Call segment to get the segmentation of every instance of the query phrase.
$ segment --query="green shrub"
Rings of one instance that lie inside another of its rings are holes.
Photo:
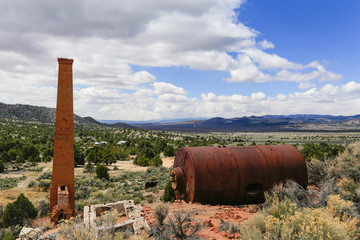
[[[75,204],[75,208],[79,213],[79,211],[83,211],[84,207],[85,206],[90,204],[86,203],[82,202],[84,201],[76,201]]]
[[[94,168],[91,162],[92,161],[88,161],[85,167],[84,173],[85,172],[93,172]]]
[[[86,164],[85,163],[85,155],[77,145],[74,145],[74,162],[75,166],[82,165]]]
[[[146,145],[142,146],[140,144],[137,148],[136,155],[138,156],[145,155],[146,158],[151,159],[156,155],[156,154],[152,146],[150,145]]]
[[[164,222],[168,214],[169,210],[169,205],[166,203],[158,203],[155,207],[154,215],[157,220],[158,224],[163,225],[164,225]]]
[[[150,160],[149,164],[150,166],[154,166],[156,167],[161,166],[163,162],[159,155],[156,155],[155,157]]]
[[[11,188],[16,187],[18,182],[24,179],[25,179],[25,177],[15,178],[9,178],[5,177],[7,178],[0,179],[0,190],[3,190]]]
[[[158,139],[154,142],[156,143],[154,144],[156,149],[157,149],[159,153],[163,151],[164,151],[164,150],[167,145],[167,143],[165,139]]]
[[[117,154],[117,157],[120,161],[124,161],[128,159],[129,157],[129,153],[128,153],[123,150],[122,150]]]
[[[49,201],[47,200],[42,200],[39,202],[38,213],[39,211],[39,216],[42,217],[47,216],[49,213]]]
[[[307,162],[314,158],[317,159],[322,160],[334,158],[344,151],[344,147],[341,145],[331,145],[324,143],[317,144],[315,143],[304,143],[303,148],[302,147],[301,152]]]
[[[42,188],[43,191],[48,191],[51,185],[51,180],[47,179],[44,179],[40,180],[40,181],[38,185],[41,189]]]
[[[29,200],[29,199],[24,196],[25,195],[21,193],[17,198],[16,202],[10,203],[8,204],[4,212],[3,216],[3,220],[5,227],[19,225],[17,224],[23,225],[25,220],[29,219],[33,219],[37,216],[37,212],[34,206]]]
[[[101,164],[97,164],[96,169],[96,174],[99,179],[104,179],[109,180],[109,176],[107,167]]]
[[[39,181],[43,179],[52,179],[52,173],[50,172],[46,172],[42,174],[36,179]]]
[[[169,157],[171,157],[175,155],[175,150],[173,146],[169,145],[167,145],[164,150],[164,156]]]
[[[0,160],[3,162],[10,162],[11,160],[9,154],[6,152],[2,152],[0,155]]]
[[[175,193],[172,187],[171,188],[171,183],[169,179],[167,183],[168,184],[166,184],[164,193],[163,198],[162,196],[163,201],[168,202],[174,202],[176,198],[175,195]]]
[[[3,173],[5,169],[5,167],[2,161],[0,159],[0,173]]]
[[[48,157],[50,157],[50,160],[53,156],[54,147],[53,149],[53,147],[49,147],[45,149],[43,153],[43,158],[46,159]]]
[[[135,204],[140,204],[142,199],[138,197],[136,197],[133,199]]]
[[[12,232],[10,231],[6,232],[6,233],[2,239],[3,240],[15,240],[15,237],[14,237]]]
[[[144,155],[139,155],[141,156],[136,156],[134,160],[134,164],[136,164],[140,166],[149,166],[149,158],[148,158]]]
[[[49,162],[53,159],[52,158],[51,156],[47,156],[44,158],[44,162]]]
[[[141,198],[139,199],[143,200],[143,194],[140,192],[135,192],[133,195],[134,198]]]

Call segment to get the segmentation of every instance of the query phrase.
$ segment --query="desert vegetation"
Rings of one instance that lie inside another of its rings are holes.
[[[173,157],[179,147],[192,146],[207,146],[228,145],[237,146],[261,144],[292,144],[300,150],[307,161],[310,187],[306,190],[293,183],[285,183],[270,190],[261,211],[245,223],[237,224],[224,222],[223,229],[228,232],[240,232],[243,239],[288,239],[289,234],[307,239],[319,239],[330,234],[335,239],[356,239],[359,235],[360,169],[359,161],[360,153],[359,133],[283,133],[242,133],[238,132],[214,133],[194,133],[155,131],[132,128],[114,128],[82,125],[75,127],[76,212],[80,213],[86,205],[132,199],[138,204],[147,204],[160,201],[171,202],[175,200],[173,191],[168,180],[170,169],[161,165],[166,157]],[[51,163],[53,151],[54,125],[47,123],[31,122],[16,120],[0,119],[0,190],[18,189],[17,195],[0,204],[0,239],[8,239],[19,234],[20,225],[27,224],[31,225],[31,219],[45,217],[48,213],[49,201],[47,195],[51,182]],[[193,216],[183,212],[165,214],[165,206],[163,216],[152,231],[153,236],[176,236],[180,239],[190,234],[196,239],[199,226],[189,225]],[[33,205],[34,211],[19,222],[9,224],[7,215],[10,210],[15,210],[14,205],[18,198]],[[118,170],[124,163],[137,164],[142,171]],[[19,194],[26,191],[43,193],[42,198],[30,198]],[[176,226],[178,221],[183,222],[181,232]],[[67,230],[78,223],[72,222],[67,225]],[[114,239],[123,239],[123,235],[113,235]],[[302,226],[311,226],[310,230]],[[146,184],[151,182],[151,188]],[[162,232],[165,228],[170,230]]]
[[[320,159],[311,158],[308,163],[309,179],[312,185],[308,189],[304,189],[293,181],[288,181],[275,186],[266,194],[266,200],[261,210],[250,219],[240,225],[228,224],[224,226],[227,232],[235,231],[240,232],[243,239],[310,239],[360,239],[360,226],[359,222],[360,208],[360,185],[359,181],[360,171],[360,163],[359,159],[360,149],[360,142],[355,142],[346,146],[342,153],[336,156],[330,156],[325,153]]]

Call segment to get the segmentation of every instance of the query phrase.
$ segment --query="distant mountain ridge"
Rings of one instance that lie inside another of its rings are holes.
[[[153,130],[180,131],[200,132],[221,131],[312,131],[360,131],[360,115],[348,116],[317,115],[313,114],[281,115],[249,116],[233,118],[225,118],[217,117],[205,120],[177,119],[179,122],[169,120],[159,121],[155,123],[128,124],[109,119],[109,123],[102,123],[91,117],[80,117],[74,113],[74,125],[97,126],[102,126],[122,128],[134,128],[134,127]],[[51,123],[55,123],[56,112],[55,108],[42,107],[22,104],[8,104],[0,103],[0,117],[4,118]]]
[[[9,119],[13,119],[31,121],[41,122],[48,123],[55,123],[56,115],[56,108],[52,108],[36,106],[20,104],[6,104],[0,102],[0,117]],[[74,115],[74,125],[100,126],[104,126],[124,128],[134,128],[134,127],[124,123],[108,124],[101,123],[97,121],[91,117],[81,117],[75,114]]]
[[[183,118],[179,119],[159,119],[149,120],[139,121],[121,120],[98,120],[100,119],[96,120],[101,123],[112,124],[116,123],[121,122],[131,125],[142,124],[148,124],[159,123],[163,124],[168,123],[176,123],[188,121],[192,121],[207,120],[206,118],[196,118],[198,119],[190,118]]]
[[[348,116],[317,115],[307,114],[300,114],[298,115],[274,115],[256,116],[232,118],[223,118],[219,117],[213,118],[207,120],[191,121],[176,123],[163,123],[141,124],[133,124],[137,127],[147,129],[159,130],[180,131],[206,132],[213,131],[360,131],[360,115]]]

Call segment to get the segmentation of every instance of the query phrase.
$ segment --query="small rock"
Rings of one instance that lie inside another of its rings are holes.
[[[234,233],[235,238],[237,239],[241,237],[241,234],[239,233]]]
[[[214,227],[214,224],[210,221],[212,220],[207,220],[209,221],[205,221],[204,220],[203,225],[209,227]]]
[[[233,239],[235,238],[235,235],[233,234],[227,234],[226,236],[228,237],[226,238]]]
[[[25,237],[26,236],[34,230],[33,228],[23,227],[20,232],[19,237]]]

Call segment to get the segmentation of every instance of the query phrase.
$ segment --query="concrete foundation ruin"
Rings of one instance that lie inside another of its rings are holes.
[[[133,200],[125,200],[113,203],[92,205],[84,207],[84,215],[83,217],[85,226],[97,228],[100,231],[106,231],[111,228],[116,231],[119,230],[124,231],[129,228],[132,231],[136,234],[139,234],[144,231],[148,231],[150,229],[145,219],[141,215],[141,205],[135,205]],[[123,213],[123,217],[119,218],[119,221],[112,226],[108,226],[101,223],[101,217],[105,212],[115,211],[120,214]]]

